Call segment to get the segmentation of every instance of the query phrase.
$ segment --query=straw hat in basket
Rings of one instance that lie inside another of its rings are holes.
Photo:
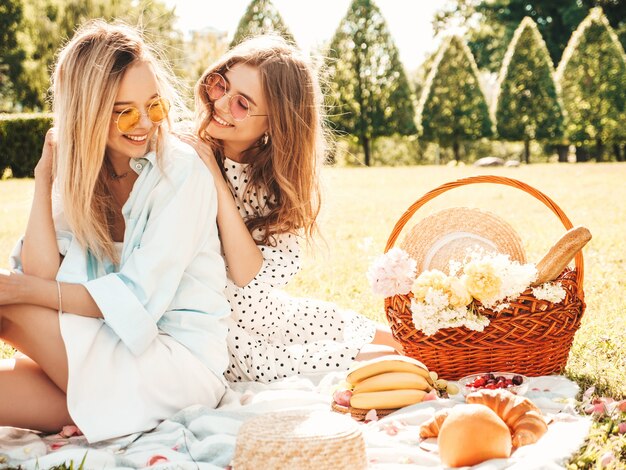
[[[479,248],[489,252],[495,252],[509,255],[511,259],[523,263],[527,262],[521,239],[512,226],[499,217],[492,213],[478,209],[462,207],[456,207],[440,211],[421,220],[408,232],[400,246],[404,250],[417,262],[417,273],[429,270],[436,269],[448,274],[450,260],[461,262],[467,255],[469,250]]]
[[[243,423],[237,436],[234,458],[232,462],[232,470],[284,469],[313,470],[336,468],[367,469],[366,449],[362,434],[355,421],[345,415],[324,411],[282,411],[268,413],[257,416]]]

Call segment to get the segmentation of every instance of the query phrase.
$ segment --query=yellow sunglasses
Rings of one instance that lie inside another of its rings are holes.
[[[137,126],[142,116],[147,115],[148,117],[153,123],[158,124],[168,117],[170,106],[169,102],[165,98],[159,97],[150,103],[147,108],[147,112],[143,113],[136,107],[132,106],[127,108],[120,112],[113,111],[118,116],[115,122],[119,131],[122,133],[127,133]]]

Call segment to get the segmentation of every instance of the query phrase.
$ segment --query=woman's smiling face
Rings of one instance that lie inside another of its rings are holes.
[[[252,147],[255,142],[259,141],[268,128],[268,116],[252,116],[268,114],[267,105],[261,84],[261,77],[258,68],[242,63],[238,63],[229,68],[223,75],[226,80],[226,93],[220,98],[213,102],[213,113],[212,118],[207,128],[208,135],[215,139],[222,141],[225,155],[230,158],[237,160],[242,152]],[[230,109],[230,98],[233,94],[245,96],[250,106],[248,117],[240,121],[235,120]]]
[[[113,159],[121,157],[139,158],[144,156],[148,151],[151,140],[159,128],[160,123],[152,123],[147,114],[148,106],[159,96],[157,79],[149,63],[141,61],[132,65],[126,70],[122,79],[116,96],[107,142],[107,154]],[[136,107],[141,114],[140,119],[134,127],[126,132],[122,132],[118,129],[117,122],[120,113],[130,107]]]

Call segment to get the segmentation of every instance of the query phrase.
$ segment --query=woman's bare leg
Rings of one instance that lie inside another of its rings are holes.
[[[48,432],[58,432],[65,424],[74,424],[67,409],[65,392],[67,388],[68,374],[68,364],[65,346],[61,336],[58,313],[50,309],[28,305],[0,306],[0,338],[28,357],[18,354],[16,358],[0,361],[0,425],[16,426]]]
[[[388,346],[394,349],[397,353],[401,354],[403,350],[402,344],[395,339],[392,334],[391,329],[387,326],[378,326],[375,335],[371,343],[374,344]]]
[[[10,305],[8,306],[0,306],[0,338],[33,360],[64,393],[67,389],[68,373],[68,361],[64,342],[61,336],[58,312],[48,308],[30,305]]]
[[[30,359],[25,357],[0,360],[0,425],[18,427],[37,430],[45,432],[59,432],[64,425],[73,424],[66,405],[66,394],[56,386],[36,363]]]
[[[382,356],[393,354],[401,354],[403,349],[401,344],[393,337],[389,328],[385,326],[381,326],[376,329],[372,342],[363,346],[355,358],[355,360],[360,361],[373,359]]]

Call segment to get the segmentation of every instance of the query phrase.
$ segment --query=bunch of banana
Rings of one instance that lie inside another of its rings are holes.
[[[428,392],[433,389],[434,383],[426,366],[419,361],[406,356],[384,356],[373,360],[360,363],[350,370],[346,380],[352,388],[352,394],[350,398],[350,404],[353,408],[368,409],[395,409],[421,402]]]

